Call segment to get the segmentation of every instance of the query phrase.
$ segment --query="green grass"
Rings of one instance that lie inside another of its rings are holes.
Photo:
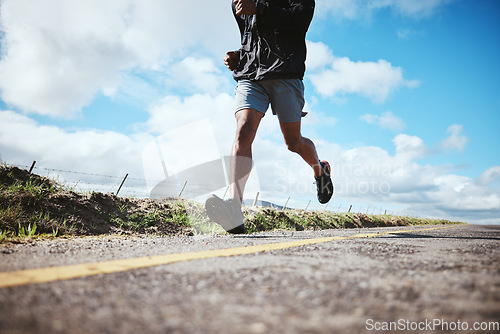
[[[7,240],[8,235],[8,231],[4,230],[6,231],[0,231],[0,243],[4,241],[5,240]]]
[[[190,227],[190,217],[187,212],[186,203],[180,201],[167,203],[153,202],[150,203],[140,210],[139,210],[128,202],[117,202],[115,213],[110,218],[110,223],[120,229],[133,231],[136,232],[142,232],[151,227],[166,226],[177,226]]]
[[[143,214],[136,213],[128,215],[124,218],[116,217],[111,217],[111,223],[116,225],[120,228],[126,229],[130,229],[136,231],[152,226],[156,224],[163,219],[162,215],[158,211],[154,211],[149,213]]]
[[[187,220],[187,224],[193,229],[193,234],[197,235],[210,234],[224,234],[225,232],[223,228],[220,225],[213,222],[209,219],[205,212],[204,205],[200,203],[190,202],[186,207]]]
[[[381,227],[398,226],[421,225],[430,225],[459,223],[445,220],[427,219],[386,215],[369,215],[357,213],[336,213],[321,211],[281,210],[266,208],[261,208],[256,211],[252,210],[247,214],[246,221],[247,233],[253,233],[271,230],[290,230],[294,231],[309,230],[335,229],[344,228]]]
[[[26,228],[19,223],[18,234],[18,236],[22,238],[24,237],[31,238],[35,236],[36,234],[36,223],[33,224],[33,227],[30,223]]]
[[[27,171],[12,167],[0,166],[0,242],[7,242],[17,240],[31,240],[35,238],[54,238],[67,235],[76,236],[129,233],[154,234],[154,235],[219,234],[225,233],[222,228],[207,217],[203,204],[177,199],[161,200],[124,198],[98,192],[76,193],[46,178],[30,174]],[[440,224],[453,223],[445,220],[425,219],[386,215],[369,215],[357,213],[335,213],[322,211],[282,210],[271,208],[246,208],[245,212],[247,233],[277,230],[299,231],[308,230],[393,226]]]

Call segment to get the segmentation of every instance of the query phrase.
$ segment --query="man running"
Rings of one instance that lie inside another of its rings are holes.
[[[231,199],[223,200],[213,194],[205,203],[207,213],[212,220],[218,223],[229,233],[245,233],[244,219],[241,209],[245,185],[252,168],[252,144],[261,120],[270,105],[273,113],[278,116],[281,130],[288,149],[298,154],[312,167],[316,181],[319,203],[326,204],[333,194],[333,184],[330,177],[330,167],[327,161],[319,161],[314,143],[301,135],[301,119],[305,102],[304,97],[304,86],[302,81],[305,71],[306,49],[305,36],[313,16],[315,0],[231,0],[233,13],[241,34],[241,49],[228,52],[223,60],[227,68],[232,71],[237,84],[235,91],[235,105],[236,133],[232,152],[231,171]]]

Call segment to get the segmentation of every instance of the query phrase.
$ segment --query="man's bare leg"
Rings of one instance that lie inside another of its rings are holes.
[[[289,150],[298,154],[311,166],[314,172],[314,176],[318,177],[324,174],[324,170],[319,163],[319,160],[314,143],[309,139],[301,135],[301,121],[296,121],[298,122],[288,123],[280,122],[280,126],[284,137],[285,142]]]
[[[253,109],[242,109],[236,113],[236,133],[232,153],[231,172],[230,176],[231,186],[231,196],[242,203],[245,186],[252,168],[252,145],[263,114]]]
[[[298,153],[313,169],[318,193],[318,199],[320,203],[325,204],[331,199],[334,191],[334,187],[330,175],[331,172],[329,164],[325,161],[320,162],[313,142],[309,139],[302,136],[300,130],[301,124],[300,120],[299,122],[287,123],[280,122],[281,129],[287,146],[290,151]]]

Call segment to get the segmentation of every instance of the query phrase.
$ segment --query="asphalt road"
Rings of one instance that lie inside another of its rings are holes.
[[[369,233],[402,231],[406,232],[367,238],[343,239],[309,245],[237,256],[200,259],[125,271],[51,282],[0,288],[0,333],[435,333],[447,328],[456,333],[499,333],[500,307],[500,226],[461,225],[450,228],[423,231],[424,227],[336,230],[309,232],[275,232],[244,236],[200,236],[180,238],[114,237],[102,238],[62,239],[0,248],[0,272],[169,254],[196,252],[225,248],[243,247],[325,237],[344,237]]]

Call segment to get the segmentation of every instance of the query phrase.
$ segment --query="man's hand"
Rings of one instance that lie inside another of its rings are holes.
[[[256,14],[257,10],[256,8],[257,6],[255,1],[253,0],[233,0],[233,2],[236,6],[236,15],[252,15]]]
[[[227,68],[232,71],[236,68],[239,62],[239,56],[236,52],[232,51],[228,51],[230,52],[227,52],[225,57],[224,58],[224,63]]]

